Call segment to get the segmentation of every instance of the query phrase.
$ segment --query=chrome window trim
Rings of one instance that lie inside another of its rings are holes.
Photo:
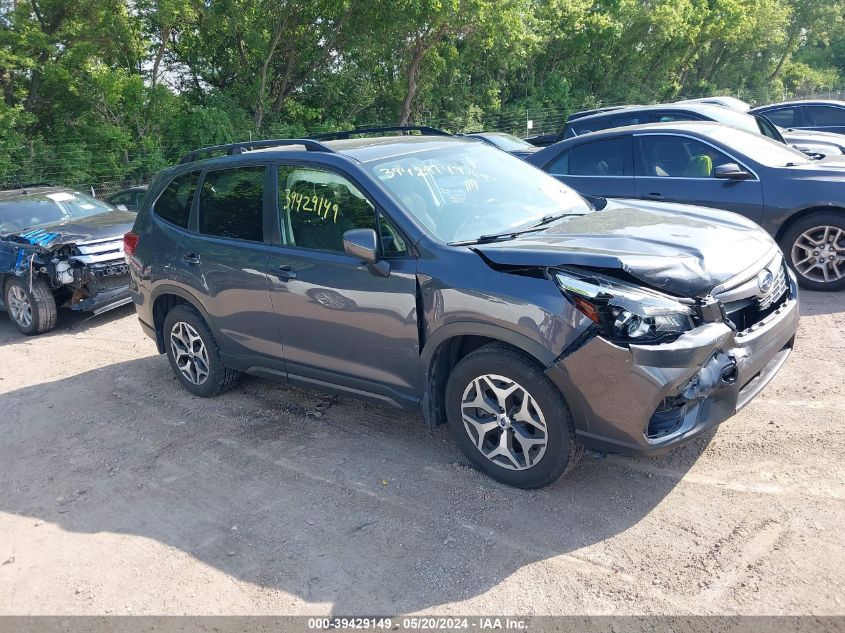
[[[724,150],[708,141],[696,136],[674,132],[649,132],[637,132],[633,133],[633,137],[654,136],[672,136],[686,138],[700,142],[727,156],[754,176],[754,179],[745,179],[746,182],[751,180],[760,182],[757,172],[750,168],[745,163],[729,152]],[[635,173],[635,177],[640,178],[654,178],[662,180],[670,179],[702,181],[703,180],[715,180],[726,181],[729,179],[719,179],[712,176],[705,178],[675,177],[669,176],[639,176]],[[635,162],[635,171],[636,173],[636,160]]]

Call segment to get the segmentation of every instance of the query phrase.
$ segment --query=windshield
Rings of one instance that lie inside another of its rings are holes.
[[[593,210],[575,191],[526,162],[488,146],[475,143],[455,143],[450,146],[382,160],[376,160],[365,164],[405,208],[443,242],[473,241],[483,235],[497,234],[527,226],[548,216],[563,213],[587,213]]]
[[[52,191],[54,192],[30,194],[4,201],[0,205],[0,233],[20,232],[28,228],[35,228],[91,216],[114,210],[112,206],[80,193],[69,191]]]
[[[502,133],[493,134],[480,134],[477,136],[482,136],[488,140],[497,147],[505,151],[514,151],[526,149],[532,149],[534,146],[527,142],[513,135]]]
[[[769,167],[778,167],[791,166],[809,163],[811,159],[805,154],[788,146],[757,133],[749,133],[718,127],[714,127],[711,133],[714,138],[733,150],[744,155],[762,165]]]

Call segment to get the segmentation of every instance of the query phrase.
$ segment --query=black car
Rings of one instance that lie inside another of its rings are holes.
[[[753,108],[748,113],[753,114],[761,114],[780,127],[833,133],[845,134],[845,102],[833,100],[801,100],[776,103]]]
[[[5,306],[19,330],[28,335],[43,333],[53,328],[57,321],[57,306],[65,305],[74,310],[100,313],[131,302],[128,287],[128,271],[123,252],[123,235],[132,225],[136,215],[120,210],[72,189],[50,187],[34,187],[0,192],[0,288]]]
[[[845,288],[845,157],[816,160],[763,136],[710,122],[654,124],[616,128],[572,138],[540,151],[527,160],[585,195],[676,202],[730,210],[745,216],[761,225],[777,240],[802,286],[815,290],[837,290]]]
[[[147,192],[147,185],[142,185],[115,192],[104,199],[107,203],[119,209],[137,212]]]
[[[500,132],[477,132],[458,135],[472,139],[476,139],[487,144],[512,154],[518,157],[523,158],[537,151],[538,148],[527,141],[508,133]]]
[[[583,134],[618,127],[658,122],[699,121],[713,121],[748,131],[761,134],[781,143],[789,145],[815,158],[821,158],[843,154],[842,143],[835,139],[830,139],[828,135],[821,135],[808,131],[801,131],[795,134],[784,132],[764,116],[748,114],[723,106],[694,102],[678,102],[680,103],[633,106],[629,106],[588,115],[569,121],[557,140],[561,140]]]
[[[641,203],[609,203],[599,212],[571,189],[522,160],[479,142],[445,136],[387,136],[320,142],[308,139],[252,142],[199,150],[156,178],[125,242],[135,304],[142,329],[154,340],[183,386],[194,395],[213,396],[232,387],[241,373],[368,398],[421,413],[430,426],[446,421],[460,447],[479,468],[507,485],[543,487],[575,465],[583,447],[652,455],[694,438],[735,413],[766,385],[791,352],[798,321],[797,288],[774,241],[754,223],[733,213]]]

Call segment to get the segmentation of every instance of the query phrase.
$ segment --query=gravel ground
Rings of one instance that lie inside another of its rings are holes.
[[[845,295],[803,294],[798,348],[773,382],[752,404],[712,434],[657,460],[592,455],[567,478],[541,491],[524,492],[498,485],[469,467],[442,427],[431,434],[419,417],[346,398],[339,399],[247,378],[232,392],[212,400],[196,399],[180,388],[167,363],[141,331],[130,306],[93,319],[66,312],[58,331],[36,338],[21,337],[4,314],[0,322],[0,614],[329,614],[422,612],[448,614],[845,614],[845,459]]]

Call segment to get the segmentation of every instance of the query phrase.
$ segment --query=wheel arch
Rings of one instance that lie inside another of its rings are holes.
[[[422,408],[425,421],[431,428],[446,422],[445,403],[445,391],[447,382],[452,370],[462,358],[484,345],[495,343],[505,344],[528,355],[545,368],[555,360],[555,354],[536,341],[522,334],[499,326],[476,322],[458,322],[439,327],[426,341],[421,354],[421,365],[424,372],[422,379],[423,388]]]
[[[156,335],[155,340],[159,353],[165,353],[164,336],[163,327],[165,318],[168,312],[178,305],[189,305],[198,311],[211,331],[215,334],[209,315],[197,298],[189,292],[177,286],[166,284],[157,287],[151,297],[153,326]]]
[[[780,245],[781,240],[789,229],[797,222],[816,213],[836,213],[841,214],[845,219],[845,207],[834,205],[829,205],[817,204],[798,211],[789,216],[779,227],[775,236],[776,242]]]

